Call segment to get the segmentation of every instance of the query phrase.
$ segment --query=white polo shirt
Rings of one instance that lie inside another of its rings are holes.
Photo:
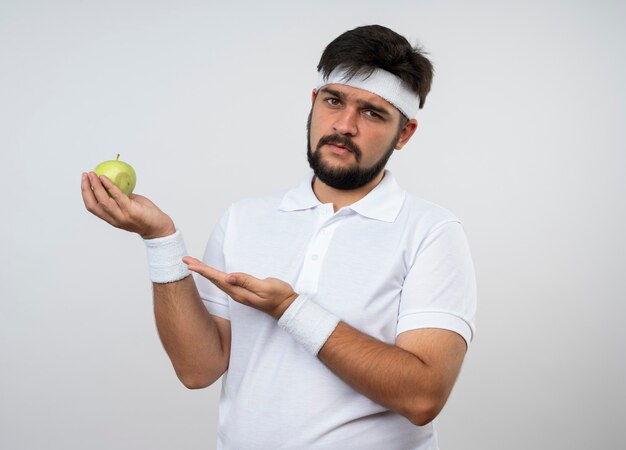
[[[227,272],[246,272],[258,278],[275,277],[290,283],[296,292],[307,296],[351,326],[386,343],[394,344],[397,334],[417,328],[441,328],[455,331],[469,343],[474,333],[476,294],[474,271],[466,239],[458,219],[444,208],[410,195],[400,188],[387,169],[383,179],[365,198],[334,213],[332,204],[321,204],[312,191],[312,172],[295,189],[261,198],[243,200],[231,205],[212,232],[203,260],[209,265]],[[239,450],[290,449],[430,450],[438,448],[432,423],[421,428],[356,392],[298,344],[269,315],[235,302],[205,279],[197,278],[200,295],[210,313],[231,321],[232,338],[229,368],[223,379],[219,416],[218,448]]]

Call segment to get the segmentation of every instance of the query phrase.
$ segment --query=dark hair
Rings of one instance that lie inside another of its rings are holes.
[[[367,25],[345,32],[331,42],[325,49],[316,68],[327,77],[338,65],[346,69],[348,77],[358,75],[369,76],[376,67],[388,71],[401,78],[419,97],[419,109],[423,107],[427,95],[430,90],[433,76],[433,66],[420,47],[412,47],[407,39],[388,28],[378,25]]]

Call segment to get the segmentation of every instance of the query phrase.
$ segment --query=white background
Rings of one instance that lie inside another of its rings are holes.
[[[418,118],[421,126],[409,145],[391,158],[390,167],[406,190],[446,206],[462,219],[473,250],[479,285],[478,333],[447,407],[438,419],[441,449],[621,449],[625,394],[626,241],[625,237],[626,97],[626,7],[619,1],[432,2],[418,1],[217,2],[199,1],[0,1],[0,141],[1,157],[0,448],[10,450],[65,449],[213,449],[219,386],[189,392],[178,382],[156,335],[143,245],[138,237],[112,228],[87,213],[82,204],[79,187],[80,174],[119,152],[138,172],[137,192],[147,195],[171,215],[185,235],[189,252],[199,257],[216,218],[232,201],[293,186],[306,173],[305,128],[317,62],[325,45],[343,31],[372,22],[388,26],[428,49],[437,70],[433,90]]]

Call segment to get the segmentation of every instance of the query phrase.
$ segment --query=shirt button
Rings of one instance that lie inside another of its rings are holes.
[[[316,254],[315,254],[311,256],[311,260],[315,261],[320,257]]]

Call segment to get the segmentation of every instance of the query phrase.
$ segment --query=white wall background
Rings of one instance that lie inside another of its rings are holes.
[[[292,186],[306,171],[305,125],[316,64],[324,46],[339,33],[362,24],[381,23],[426,46],[436,66],[436,79],[414,140],[392,158],[391,167],[406,190],[449,207],[462,218],[473,250],[479,281],[479,329],[454,392],[438,421],[441,449],[621,449],[625,394],[626,240],[625,236],[626,98],[626,7],[619,1],[432,2],[420,1],[215,2],[205,1],[54,1],[2,0],[0,4],[0,189],[2,193],[0,307],[0,448],[10,450],[69,449],[213,449],[219,386],[188,392],[176,379],[155,332],[143,245],[137,237],[109,227],[83,210],[79,187],[80,173],[119,153],[138,170],[138,189],[171,214],[185,234],[190,253],[200,256],[214,220],[231,201]]]

